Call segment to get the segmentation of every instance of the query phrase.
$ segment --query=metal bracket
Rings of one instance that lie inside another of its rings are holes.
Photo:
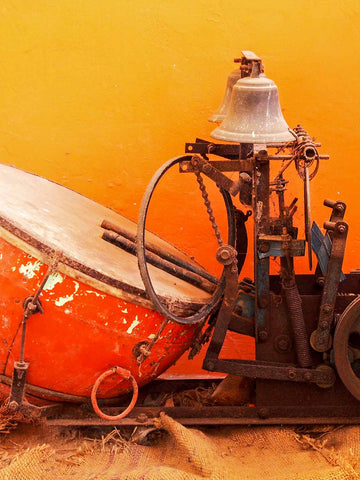
[[[205,155],[212,154],[232,160],[239,160],[240,148],[238,144],[234,145],[228,144],[218,144],[199,139],[196,139],[196,143],[185,143],[185,153],[192,154],[196,154]],[[231,162],[223,162],[228,164]]]
[[[230,179],[205,159],[198,155],[194,155],[190,162],[188,161],[184,161],[180,162],[180,172],[184,173],[195,172],[199,172],[204,173],[208,177],[214,181],[219,187],[224,189],[232,195],[235,196],[239,193],[243,180],[241,176],[237,182],[235,182]]]
[[[217,317],[214,330],[206,355],[204,362],[204,366],[209,355],[213,355],[218,356],[221,350],[231,319],[231,317],[237,297],[238,284],[237,251],[229,245],[220,246],[216,255],[217,260],[224,265],[225,277],[226,281],[223,300]]]
[[[332,243],[329,234],[324,235],[315,221],[314,223],[313,221],[311,234],[312,236],[312,247],[318,261],[318,266],[316,270],[316,277],[320,277],[320,271],[323,278],[326,274],[331,250]],[[341,273],[340,282],[345,281],[345,276],[343,272]]]
[[[270,257],[284,257],[288,255],[292,257],[300,256],[304,256],[305,252],[305,240],[295,240],[290,237],[290,235],[269,235],[261,234],[258,238],[258,255],[259,259]]]

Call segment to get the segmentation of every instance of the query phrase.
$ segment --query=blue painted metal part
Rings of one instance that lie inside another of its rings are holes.
[[[330,255],[332,243],[330,238],[328,234],[324,235],[320,229],[316,222],[313,222],[311,231],[312,241],[312,248],[318,260],[319,266],[324,277],[328,267],[328,263]],[[344,281],[346,278],[342,271],[340,278],[340,281]]]
[[[305,256],[305,240],[292,240],[284,242],[284,241],[281,235],[259,235],[259,246],[262,244],[268,244],[269,251],[265,252],[261,252],[261,247],[258,252],[258,257],[261,259],[269,257],[282,257],[286,256],[287,252],[284,247],[285,243],[289,244],[288,252],[291,257]]]
[[[236,302],[236,307],[241,307],[241,316],[248,318],[253,318],[255,314],[255,288],[254,284],[250,284],[244,280],[240,282],[238,296]]]

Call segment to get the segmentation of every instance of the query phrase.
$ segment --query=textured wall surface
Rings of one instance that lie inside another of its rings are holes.
[[[2,0],[0,7],[0,158],[2,162],[45,176],[82,193],[136,220],[143,192],[154,171],[170,157],[182,154],[184,141],[192,141],[197,137],[208,138],[213,126],[206,119],[217,107],[222,97],[227,75],[233,68],[232,60],[243,49],[253,50],[264,59],[267,75],[278,84],[284,116],[291,127],[300,123],[323,143],[323,152],[331,154],[331,161],[324,162],[312,185],[313,216],[321,225],[330,213],[321,203],[325,197],[347,201],[350,232],[344,270],[360,266],[358,204],[359,183],[357,145],[360,139],[359,123],[360,97],[358,84],[360,43],[360,4],[357,0],[277,1],[259,0],[255,2],[204,0],[189,1],[63,0],[59,2],[48,0]],[[172,174],[160,189],[152,210],[149,226],[215,269],[214,253],[216,248],[194,179]],[[214,204],[221,214],[221,201],[211,189]],[[301,182],[293,175],[295,188],[301,195]],[[300,270],[306,271],[306,262],[298,261]],[[246,273],[251,275],[251,260],[246,267]]]
[[[296,2],[263,0],[252,2],[205,0],[191,1],[95,0],[54,2],[49,0],[19,1],[4,0],[0,7],[0,143],[1,161],[45,176],[72,188],[135,219],[144,189],[155,169],[171,157],[182,153],[184,141],[192,141],[197,135],[206,139],[214,126],[205,120],[217,107],[222,97],[227,75],[233,68],[232,60],[243,49],[251,49],[263,57],[267,75],[277,83],[285,117],[291,126],[301,123],[323,143],[323,151],[331,155],[312,184],[314,215],[321,223],[329,214],[321,205],[324,197],[340,198],[349,203],[348,218],[352,221],[346,266],[351,268],[360,255],[357,251],[360,229],[357,217],[358,169],[357,151],[360,98],[358,87],[360,38],[359,28],[360,4],[354,0],[313,2],[302,0]],[[176,205],[176,197],[166,185],[163,199],[167,209],[173,199],[178,217],[167,225],[166,231],[177,239],[181,226],[195,221],[186,214],[198,200],[198,195],[183,195]],[[205,237],[194,226],[179,241],[185,247],[194,248],[195,254],[204,249]],[[163,231],[160,215],[154,218],[153,229]]]

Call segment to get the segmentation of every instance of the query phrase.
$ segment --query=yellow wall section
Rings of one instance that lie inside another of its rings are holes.
[[[234,68],[232,60],[243,49],[253,50],[264,59],[267,74],[278,85],[285,118],[291,126],[301,123],[324,144],[322,152],[331,154],[331,160],[324,163],[312,185],[313,217],[321,224],[331,213],[321,204],[325,197],[344,200],[348,205],[347,220],[351,223],[345,270],[360,266],[358,198],[359,187],[358,162],[360,96],[359,92],[360,6],[358,0],[328,1],[282,0],[272,1],[166,0],[62,0],[57,2],[50,0],[2,0],[0,7],[0,160],[49,178],[83,193],[131,218],[136,219],[142,194],[154,171],[169,158],[183,153],[184,142],[200,137],[207,138],[214,127],[206,119],[219,106],[228,73]],[[194,181],[187,194],[175,175],[164,187],[156,203],[151,228],[169,238],[205,262],[212,258],[216,246],[207,240],[210,232],[206,218],[198,221],[198,215],[205,216]],[[172,219],[170,213],[171,204],[176,208],[176,218]],[[301,181],[297,179],[297,188],[301,189]],[[221,202],[214,197],[215,206]]]

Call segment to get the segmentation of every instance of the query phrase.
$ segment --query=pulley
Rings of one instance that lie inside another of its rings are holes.
[[[360,378],[359,374],[360,356],[360,297],[356,297],[345,309],[337,323],[334,338],[334,358],[337,371],[343,383],[351,394],[358,400],[360,400]]]
[[[211,133],[211,137],[221,140],[239,143],[257,143],[264,144],[278,142],[287,142],[295,140],[282,114],[280,106],[277,87],[274,82],[263,74],[256,76],[242,78],[233,86],[231,100],[227,114],[220,126]]]

